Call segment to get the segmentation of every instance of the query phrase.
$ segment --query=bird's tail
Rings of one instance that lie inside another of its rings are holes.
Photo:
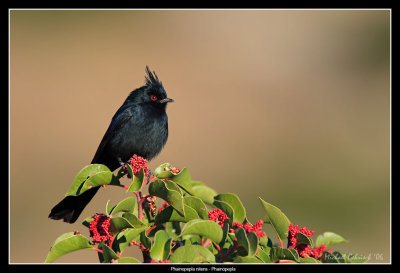
[[[67,196],[52,209],[48,217],[52,219],[57,220],[63,219],[64,222],[70,223],[74,223],[80,215],[83,210],[97,192],[100,187],[95,187],[86,191],[82,194],[78,196]]]

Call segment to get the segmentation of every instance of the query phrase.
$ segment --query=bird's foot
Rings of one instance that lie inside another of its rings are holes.
[[[124,163],[126,162],[123,162],[121,158],[119,157],[117,158],[119,163],[121,167],[119,171],[118,170],[118,175],[120,178],[127,174],[128,174],[127,167],[125,166],[129,163],[128,162]]]

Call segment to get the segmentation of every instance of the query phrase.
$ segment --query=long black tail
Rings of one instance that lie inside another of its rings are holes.
[[[95,187],[86,191],[82,194],[78,196],[67,196],[52,209],[48,217],[52,219],[57,220],[63,219],[64,222],[70,223],[74,223],[80,215],[83,210],[97,192],[100,187]]]

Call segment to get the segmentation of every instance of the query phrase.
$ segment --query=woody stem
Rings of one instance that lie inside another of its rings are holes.
[[[141,191],[137,191],[139,192],[134,192],[135,195],[137,199],[138,207],[138,217],[140,221],[142,221],[144,216],[143,213],[143,201],[146,199],[142,197],[142,195]]]

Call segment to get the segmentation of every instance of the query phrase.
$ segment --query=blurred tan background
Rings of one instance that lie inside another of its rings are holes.
[[[52,243],[62,233],[77,230],[88,236],[80,220],[97,212],[102,212],[108,199],[114,204],[127,196],[121,189],[111,187],[101,190],[74,225],[47,219],[50,209],[62,199],[78,171],[90,162],[111,119],[130,91],[143,85],[146,65],[156,72],[174,103],[168,106],[170,137],[162,153],[150,163],[151,169],[167,161],[178,167],[188,167],[194,180],[202,181],[219,192],[232,192],[238,194],[246,207],[249,219],[253,222],[265,216],[258,196],[282,209],[292,222],[315,230],[317,234],[331,230],[350,240],[348,244],[337,245],[334,249],[369,257],[371,262],[390,262],[390,10],[142,10],[10,10],[10,263],[42,263]],[[56,262],[98,262],[95,251],[78,251],[61,258]],[[123,255],[139,255],[133,248]],[[275,242],[274,234],[265,228]]]

